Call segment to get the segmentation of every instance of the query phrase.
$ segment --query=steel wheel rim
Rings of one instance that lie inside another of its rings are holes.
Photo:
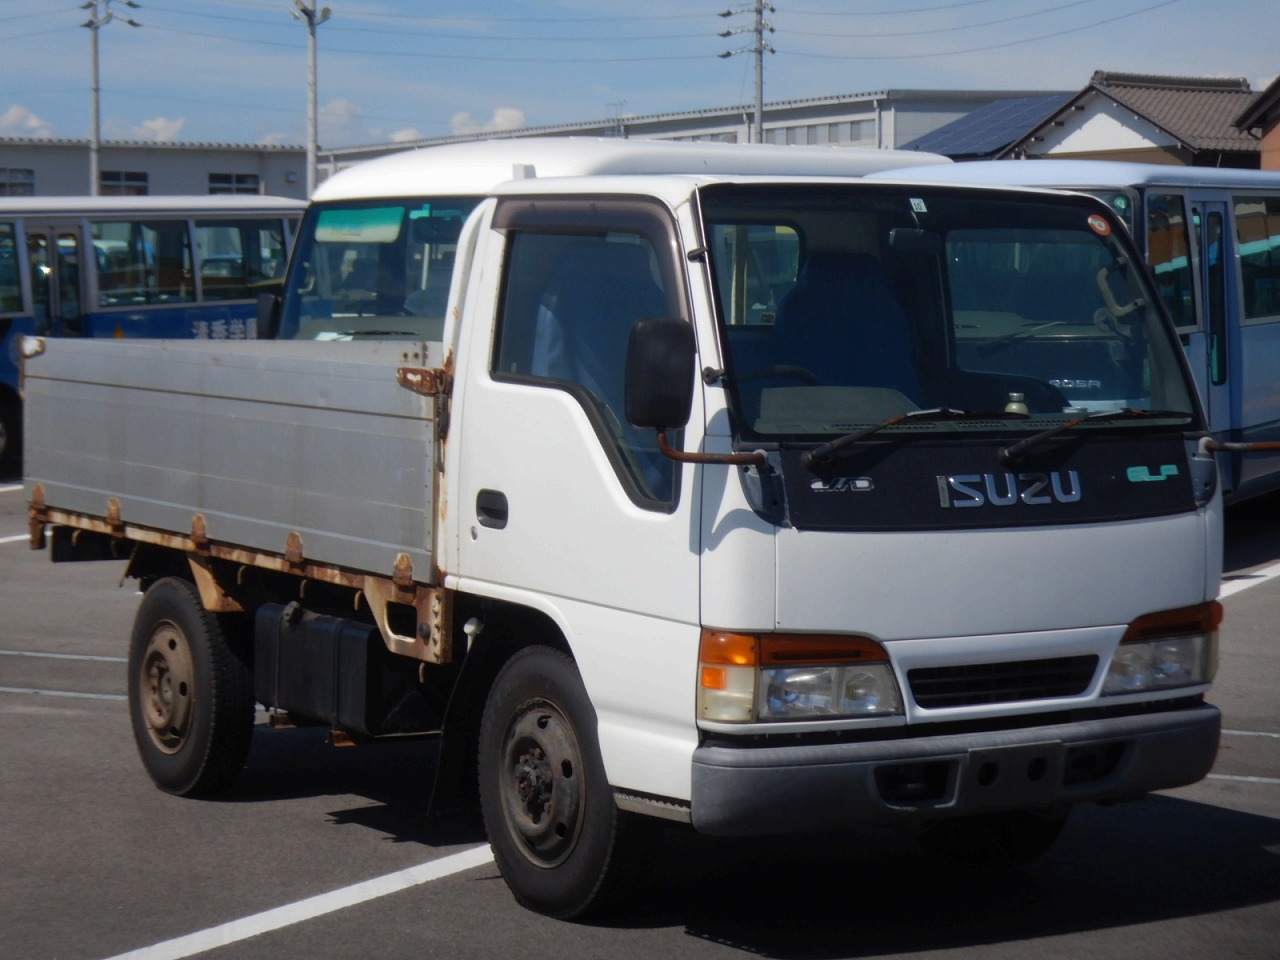
[[[566,860],[577,844],[585,801],[586,786],[580,748],[572,726],[557,707],[544,701],[527,703],[513,719],[504,738],[500,780],[503,814],[509,831],[527,860],[536,866],[552,868]]]
[[[153,631],[143,655],[139,670],[142,710],[147,732],[155,746],[166,754],[175,754],[185,745],[190,728],[194,704],[194,666],[189,644],[183,632],[173,623],[163,622]]]

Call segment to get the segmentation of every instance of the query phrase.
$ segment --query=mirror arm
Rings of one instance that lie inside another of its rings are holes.
[[[1211,451],[1235,452],[1239,453],[1262,452],[1275,452],[1280,451],[1280,441],[1227,442],[1209,439],[1204,442],[1204,449]]]
[[[658,430],[657,439],[660,452],[670,459],[682,463],[738,465],[762,465],[767,462],[767,456],[762,450],[749,453],[721,454],[689,453],[674,449],[667,441],[665,431]]]

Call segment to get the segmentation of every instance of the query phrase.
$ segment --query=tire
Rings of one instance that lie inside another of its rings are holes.
[[[1048,851],[1059,837],[1068,819],[1069,810],[1035,811],[1021,810],[938,821],[917,835],[917,842],[928,856],[968,866],[995,869],[1016,867],[1033,861]]]
[[[0,471],[20,466],[21,452],[21,418],[17,407],[0,397]]]
[[[135,619],[129,654],[129,703],[134,736],[144,767],[158,787],[171,794],[196,797],[209,795],[229,787],[245,763],[253,734],[254,700],[248,654],[230,618],[219,618],[203,608],[194,584],[171,576],[157,581],[147,590]]]
[[[604,910],[647,868],[657,837],[650,821],[618,811],[600,759],[594,712],[572,659],[550,647],[532,646],[519,651],[501,668],[487,697],[479,734],[478,781],[483,820],[500,872],[517,901],[529,909],[560,919],[578,919]]]

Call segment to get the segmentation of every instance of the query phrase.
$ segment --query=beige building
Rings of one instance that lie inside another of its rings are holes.
[[[100,145],[100,193],[135,195],[265,194],[306,199],[305,148],[298,146],[107,141]],[[69,196],[89,194],[90,145],[87,140],[2,137],[0,141],[0,196]]]

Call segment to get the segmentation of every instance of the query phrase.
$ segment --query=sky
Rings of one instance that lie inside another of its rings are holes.
[[[748,104],[755,98],[754,0],[329,0],[330,18],[317,27],[318,139],[321,149]],[[1244,77],[1260,91],[1280,73],[1280,20],[1273,0],[774,0],[765,10],[764,98],[766,102],[900,89],[1079,91],[1096,70],[1195,77]],[[115,14],[98,32],[101,129],[104,140],[303,145],[307,129],[307,26],[289,15],[298,2],[322,9],[324,0],[140,0],[134,9],[121,0],[98,0],[98,15]],[[76,0],[0,0],[0,136],[88,139],[91,129],[91,6]]]

